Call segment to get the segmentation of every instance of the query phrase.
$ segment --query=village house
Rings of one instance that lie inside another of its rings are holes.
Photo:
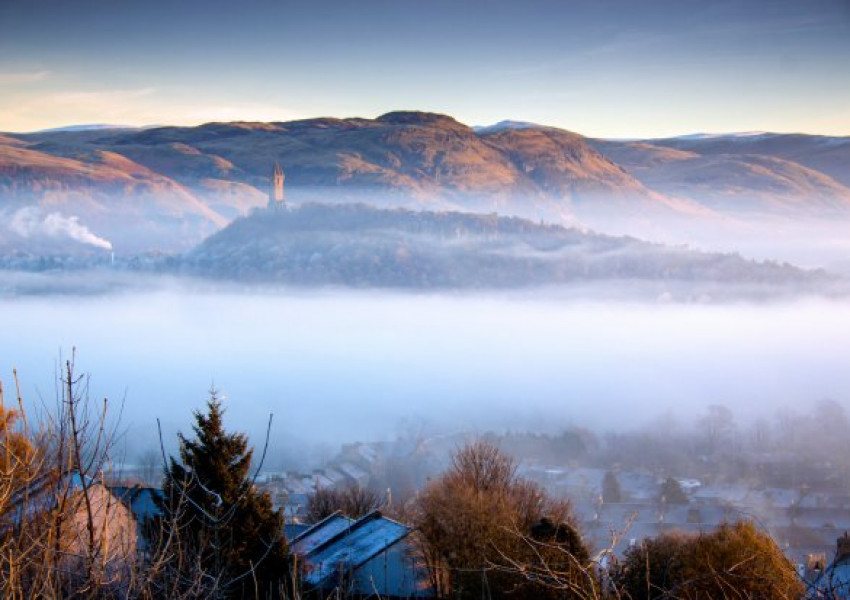
[[[58,560],[64,571],[71,573],[82,568],[91,569],[102,582],[120,583],[134,562],[137,542],[136,522],[131,511],[118,500],[105,486],[75,471],[60,477],[52,473],[43,474],[15,492],[10,499],[9,509],[2,517],[1,527],[22,541],[21,532],[27,531],[26,538],[33,547],[28,550],[45,552],[44,560]],[[48,545],[39,542],[47,539],[54,540]]]
[[[109,490],[132,514],[136,527],[137,549],[143,552],[147,550],[147,539],[149,532],[148,528],[152,526],[154,519],[162,514],[157,502],[162,499],[163,493],[161,489],[134,485],[132,486],[109,486]]]
[[[413,543],[412,528],[385,517],[378,511],[374,511],[356,520],[337,512],[296,535],[291,541],[290,550],[295,557],[306,588],[318,591],[323,598],[336,589],[344,595],[361,596],[377,596],[383,598],[413,598],[434,596],[434,591],[427,571]]]
[[[850,600],[850,536],[845,532],[837,541],[836,553],[832,562],[824,568],[816,568],[812,574],[806,598],[812,600]]]

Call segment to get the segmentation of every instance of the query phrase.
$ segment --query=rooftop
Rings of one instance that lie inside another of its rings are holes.
[[[307,566],[304,580],[311,585],[318,586],[339,572],[350,572],[368,561],[408,535],[413,529],[384,516],[378,511],[374,511],[353,522],[342,515],[333,515],[297,538],[293,543],[293,551],[302,555]],[[340,519],[347,519],[351,524],[340,529],[336,535],[329,538],[321,532],[329,530],[329,525],[322,525],[333,517],[338,517],[333,523],[333,527],[339,527]],[[322,539],[321,543],[310,544],[311,549],[304,553],[302,544],[300,549],[295,547],[305,540],[318,541]]]
[[[303,532],[292,541],[291,550],[294,554],[302,555],[306,555],[314,551],[342,532],[346,531],[352,527],[355,521],[345,516],[338,511]]]

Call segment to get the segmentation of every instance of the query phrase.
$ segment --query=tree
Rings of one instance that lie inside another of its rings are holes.
[[[75,374],[73,354],[59,373],[55,409],[46,411],[37,421],[37,430],[30,429],[16,377],[17,410],[6,410],[0,385],[0,546],[0,596],[14,600],[26,598],[89,598],[93,600],[121,595],[128,598],[141,596],[144,576],[135,560],[136,528],[129,510],[111,496],[104,480],[104,467],[114,440],[114,430],[106,419],[108,400],[96,404],[89,402],[88,376]]]
[[[55,408],[40,413],[31,429],[16,377],[17,409],[7,409],[0,384],[0,597],[11,600],[34,598],[58,599],[63,598],[150,600],[157,598],[192,600],[214,596],[209,592],[217,587],[217,579],[194,564],[180,563],[186,532],[174,527],[143,552],[137,552],[137,524],[124,497],[119,499],[109,488],[105,475],[117,423],[111,424],[107,418],[108,399],[91,403],[88,393],[89,376],[75,374],[73,355],[59,373]]]
[[[618,503],[622,502],[622,494],[619,482],[615,474],[611,471],[607,471],[604,476],[602,484],[602,498],[605,503]]]
[[[689,500],[678,481],[672,477],[668,477],[661,486],[659,492],[659,502],[667,504],[688,504]]]
[[[789,600],[799,598],[803,590],[794,568],[770,537],[748,522],[738,522],[734,524],[723,524],[712,533],[693,536],[678,534],[668,534],[649,540],[629,550],[622,565],[614,574],[613,581],[620,596],[634,600],[649,600],[653,598],[679,598],[685,600],[698,600],[720,598],[738,598],[750,600]]]
[[[569,503],[552,499],[535,483],[517,477],[515,463],[494,445],[484,442],[475,442],[460,449],[453,455],[451,466],[444,474],[427,485],[416,501],[417,524],[424,541],[425,556],[436,572],[447,576],[436,580],[443,595],[459,598],[479,598],[486,594],[492,598],[542,598],[557,592],[538,577],[528,578],[528,574],[536,574],[555,567],[561,572],[569,572],[574,567],[579,568],[569,583],[580,589],[593,585],[585,579],[588,556],[574,525]]]
[[[137,460],[139,465],[139,474],[142,480],[145,485],[155,485],[157,480],[161,473],[161,456],[159,452],[153,449],[148,449],[138,456]]]
[[[180,563],[188,568],[199,567],[217,581],[220,595],[227,598],[276,598],[281,596],[283,586],[288,578],[287,548],[283,534],[283,517],[273,509],[269,494],[256,492],[249,475],[252,456],[245,434],[225,432],[222,421],[223,411],[215,389],[211,390],[206,413],[195,411],[194,440],[180,435],[180,459],[170,458],[163,485],[163,498],[161,505],[165,521],[184,535]]]
[[[665,593],[683,582],[683,557],[686,544],[690,543],[691,538],[683,534],[674,532],[643,540],[641,544],[627,550],[624,562],[613,572],[613,581],[619,596],[633,600],[650,600],[656,598],[666,598]]]
[[[0,480],[3,490],[0,494],[0,516],[6,512],[6,505],[12,493],[19,489],[36,476],[39,466],[36,450],[26,433],[22,431],[19,425],[21,413],[15,410],[7,409],[3,403],[2,383],[0,385]]]
[[[731,437],[735,430],[735,423],[733,413],[728,407],[721,405],[710,405],[707,410],[706,414],[700,418],[699,425],[704,439],[706,452],[710,455],[715,453],[720,447],[722,443],[726,441]]]
[[[307,513],[309,521],[315,523],[338,511],[351,518],[355,519],[381,507],[382,503],[380,498],[375,491],[355,484],[342,488],[321,488],[317,487],[309,497],[307,504]]]

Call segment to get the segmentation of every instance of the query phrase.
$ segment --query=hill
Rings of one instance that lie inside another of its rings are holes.
[[[717,142],[716,138],[688,139],[685,143],[668,145],[643,142],[594,141],[594,146],[626,169],[646,186],[670,197],[686,198],[716,212],[741,216],[763,214],[814,218],[847,217],[850,209],[850,188],[821,171],[775,155],[750,153],[754,148],[747,136],[741,143],[725,148],[726,152],[712,152],[710,147]]]
[[[308,194],[314,190],[326,197],[328,187],[340,192],[364,190],[389,194],[392,201],[437,206],[461,206],[562,218],[570,213],[572,199],[603,197],[615,190],[620,199],[633,198],[643,203],[642,210],[654,205],[659,198],[587,144],[583,137],[564,131],[531,126],[530,136],[541,137],[540,130],[554,142],[541,150],[518,130],[476,131],[444,115],[409,111],[388,113],[375,119],[320,118],[278,123],[210,123],[196,127],[164,127],[135,130],[93,130],[44,132],[6,137],[25,142],[38,152],[72,158],[100,149],[119,154],[188,188],[203,198],[207,189],[223,185],[251,186],[262,194],[267,187],[270,166],[275,160],[284,165],[290,189]],[[529,169],[530,163],[541,163],[540,151],[561,153],[553,159],[561,166],[547,172],[543,180]],[[262,201],[249,195],[242,204],[233,206],[235,213],[244,212]],[[666,212],[669,208],[662,201],[657,207]]]
[[[795,285],[815,287],[829,279],[821,273],[805,271],[786,265],[750,262],[736,255],[698,252],[639,241],[633,238],[604,236],[555,225],[540,224],[514,217],[400,209],[379,209],[362,205],[337,205],[307,204],[288,211],[262,210],[235,221],[183,257],[181,270],[197,275],[248,282],[272,282],[301,285],[340,285],[358,287],[443,288],[512,288],[619,280],[754,285]]]
[[[16,250],[87,247],[112,248],[114,239],[116,248],[125,251],[136,251],[158,245],[180,247],[181,235],[190,237],[207,235],[226,224],[227,220],[211,209],[180,184],[121,155],[107,150],[97,150],[71,158],[39,151],[25,142],[0,140],[0,212],[5,214],[4,227],[0,232],[0,250]]]
[[[505,122],[489,127],[471,128],[446,115],[402,110],[374,118],[322,118],[270,123],[209,123],[194,127],[159,127],[140,129],[72,129],[0,136],[0,211],[8,213],[27,206],[77,222],[121,249],[177,251],[195,244],[230,220],[265,204],[271,165],[280,161],[287,174],[287,198],[292,202],[363,202],[379,206],[505,214],[612,231],[630,231],[652,236],[657,226],[684,232],[700,227],[713,232],[727,227],[731,219],[760,218],[836,220],[850,218],[850,140],[796,135],[700,136],[631,142],[589,139],[569,131],[529,123]]]
[[[845,186],[850,186],[850,137],[792,134],[759,133],[754,135],[718,135],[693,137],[689,136],[652,140],[655,145],[664,146],[697,152],[704,155],[731,154],[756,154],[770,156],[794,162],[822,172]]]

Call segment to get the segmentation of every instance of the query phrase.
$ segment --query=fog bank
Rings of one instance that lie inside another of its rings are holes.
[[[0,376],[9,386],[12,367],[17,368],[26,399],[52,401],[54,369],[60,353],[78,347],[78,368],[91,374],[92,397],[126,398],[122,420],[132,447],[153,446],[157,416],[162,420],[167,439],[191,426],[191,410],[202,406],[211,383],[226,395],[227,423],[259,440],[271,411],[275,416],[271,451],[343,441],[394,438],[400,427],[479,430],[529,427],[550,432],[571,423],[603,429],[631,428],[669,410],[688,418],[711,404],[726,404],[743,420],[766,411],[828,397],[845,403],[850,396],[850,303],[814,299],[763,304],[692,305],[570,299],[540,292],[519,295],[370,293],[345,291],[276,292],[262,295],[171,289],[140,293],[0,299],[0,322],[6,342],[0,351]]]

